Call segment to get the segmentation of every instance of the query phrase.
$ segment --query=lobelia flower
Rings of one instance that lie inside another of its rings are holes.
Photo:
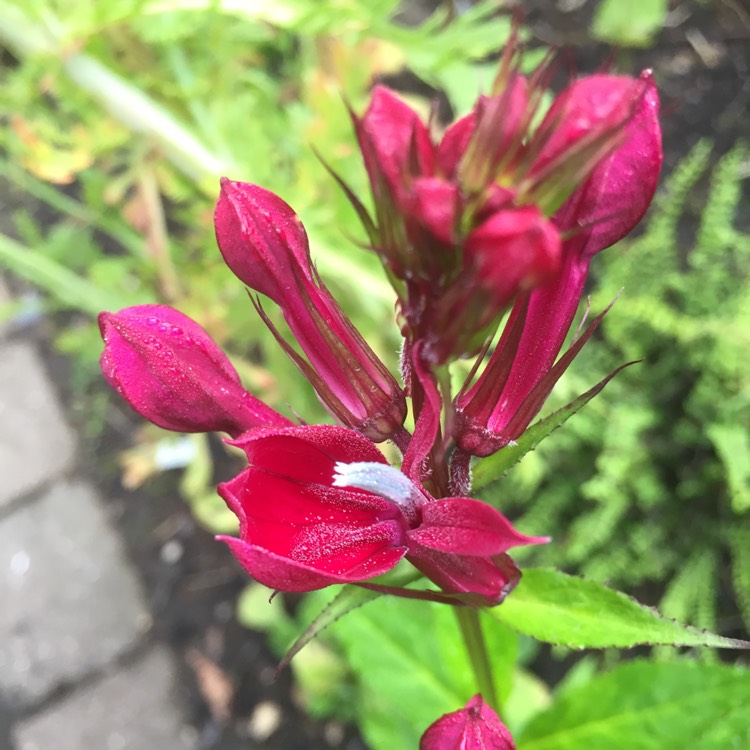
[[[219,486],[219,492],[240,520],[240,538],[222,537],[243,567],[255,579],[271,588],[287,591],[308,591],[339,583],[359,582],[388,572],[404,557],[460,603],[492,606],[501,602],[521,576],[505,551],[514,546],[547,542],[545,538],[529,537],[517,532],[503,515],[487,504],[468,498],[435,499],[403,473],[389,465],[374,443],[351,430],[327,425],[256,429],[230,442],[245,451],[250,465],[239,476]]]
[[[258,582],[286,591],[309,591],[335,583],[363,582],[388,571],[404,557],[441,588],[440,595],[425,592],[426,598],[476,606],[498,605],[519,580],[520,573],[506,553],[510,547],[548,541],[519,534],[497,509],[464,496],[435,499],[421,486],[419,470],[408,475],[388,465],[370,437],[345,427],[295,425],[245,391],[228,359],[203,329],[182,313],[162,305],[145,305],[99,316],[105,347],[101,365],[110,384],[142,415],[163,428],[181,431],[226,430],[234,439],[230,442],[244,450],[251,464],[240,476],[219,486],[219,492],[240,520],[240,538],[224,538],[237,559]],[[425,408],[404,466],[418,467],[436,434],[436,410]],[[414,597],[414,592],[384,587],[385,592]]]
[[[654,194],[662,161],[661,136],[658,121],[658,98],[651,74],[647,71],[637,80],[640,84],[632,115],[619,135],[617,147],[596,165],[588,177],[557,211],[552,220],[567,237],[564,242],[562,265],[552,281],[520,297],[514,306],[499,343],[477,381],[469,388],[465,387],[455,400],[457,415],[456,441],[461,448],[474,455],[486,456],[519,437],[540,409],[556,382],[595,330],[607,310],[596,318],[560,359],[556,360],[575,316],[593,255],[622,239],[640,221]],[[611,80],[598,76],[575,85],[563,108],[574,123],[586,119],[576,110],[589,106],[604,111],[612,99]],[[618,87],[627,91],[634,85],[618,77]],[[558,138],[550,138],[551,151],[555,151]],[[579,93],[582,101],[576,102],[575,92]]]
[[[443,715],[426,730],[420,741],[420,750],[515,750],[515,744],[510,733],[493,710],[478,693],[460,710]]]
[[[535,129],[544,84],[540,73],[527,80],[506,61],[502,65],[491,96],[481,98],[472,112],[452,125],[436,146],[415,112],[383,88],[377,88],[366,114],[353,118],[375,200],[375,223],[350,193],[397,292],[404,343],[402,389],[336,303],[313,267],[306,232],[292,209],[280,198],[258,186],[224,180],[215,215],[217,242],[227,264],[240,280],[278,305],[302,353],[286,342],[254,299],[257,311],[341,426],[296,425],[246,392],[225,355],[197,324],[167,306],[142,306],[100,316],[105,346],[102,363],[106,378],[135,409],[161,427],[182,431],[226,431],[245,452],[250,466],[218,490],[240,520],[240,536],[224,539],[245,569],[263,584],[286,591],[309,591],[335,583],[354,583],[407,597],[421,594],[372,581],[405,558],[441,589],[423,597],[475,606],[498,605],[521,577],[506,550],[548,540],[519,534],[497,509],[468,497],[470,455],[490,455],[526,428],[562,371],[591,334],[601,315],[558,362],[554,363],[574,315],[592,256],[630,229],[639,220],[653,192],[661,156],[656,119],[657,101],[651,77],[597,76],[574,83],[560,95]],[[436,368],[458,357],[486,351],[503,311],[516,300],[501,340],[475,383],[470,378],[451,405],[447,383]],[[392,438],[404,455],[401,470],[389,466],[375,443]],[[416,424],[411,436],[404,426],[409,395]]]
[[[404,393],[393,377],[352,324],[318,277],[312,265],[306,231],[293,210],[279,197],[259,186],[223,179],[215,214],[216,237],[225,262],[241,281],[278,304],[291,331],[308,359],[302,357],[282,339],[264,314],[263,318],[281,345],[310,382],[329,411],[343,423],[377,441],[385,440],[401,430],[406,414],[406,403]]]
[[[402,331],[407,339],[424,341],[424,354],[431,365],[479,352],[488,342],[501,315],[511,301],[538,293],[540,310],[551,301],[562,309],[538,326],[550,326],[544,349],[560,351],[559,329],[565,337],[580,296],[590,257],[628,232],[640,218],[653,197],[661,162],[660,132],[656,118],[658,103],[650,72],[638,77],[599,75],[576,80],[557,97],[537,127],[548,72],[542,67],[528,80],[515,69],[511,43],[490,95],[479,99],[471,113],[451,125],[436,145],[416,112],[385,88],[375,88],[369,107],[361,117],[352,114],[376,206],[374,221],[364,216],[372,246],[379,253],[399,295]],[[564,301],[554,303],[555,289],[562,286]],[[529,329],[536,325],[536,311],[531,309]],[[490,408],[482,398],[480,408]]]
[[[291,422],[242,388],[239,376],[227,357],[201,326],[175,309],[162,305],[142,305],[128,308],[116,314],[104,312],[99,315],[99,326],[105,345],[101,365],[104,376],[117,393],[145,418],[164,429],[182,432],[226,432],[235,437],[253,428],[261,426],[287,426]]]
[[[464,190],[456,171],[460,148],[465,148],[473,116],[449,129],[438,146],[433,144],[426,126],[412,109],[384,87],[375,87],[370,105],[362,117],[352,116],[372,189],[376,212],[375,222],[367,223],[372,244],[381,257],[399,296],[399,310],[403,320],[402,333],[413,341],[424,341],[424,354],[432,364],[441,364],[453,358],[476,353],[506,307],[520,290],[535,286],[550,277],[559,268],[561,240],[556,229],[534,205],[519,206],[512,190],[496,187],[486,201]]]

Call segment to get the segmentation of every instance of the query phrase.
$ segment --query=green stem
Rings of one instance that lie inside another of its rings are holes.
[[[476,680],[479,691],[484,699],[495,711],[499,713],[499,708],[492,671],[477,609],[466,607],[453,607]]]

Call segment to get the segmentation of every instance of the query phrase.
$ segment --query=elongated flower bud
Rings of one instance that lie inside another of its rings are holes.
[[[307,235],[303,225],[292,209],[277,195],[258,186],[222,178],[220,195],[215,212],[215,228],[218,245],[226,264],[243,283],[281,305],[291,279],[297,275],[310,279],[313,275]]]
[[[661,133],[658,121],[659,100],[650,71],[645,71],[639,79],[599,76],[574,83],[555,107],[547,126],[546,144],[539,157],[540,173],[552,164],[565,165],[564,143],[577,140],[590,145],[585,123],[594,123],[602,135],[614,140],[615,147],[592,167],[585,181],[570,195],[553,217],[554,225],[569,236],[563,241],[561,267],[549,282],[521,297],[516,303],[499,342],[477,382],[457,396],[457,444],[472,455],[488,456],[521,435],[541,408],[555,383],[594,331],[602,316],[598,316],[570,348],[558,358],[577,311],[592,257],[626,235],[641,219],[655,192],[662,161]],[[559,136],[550,125],[564,115],[574,118]],[[619,121],[627,113],[625,124]]]
[[[200,326],[182,313],[164,305],[143,305],[124,309],[118,313],[100,313],[99,324],[105,347],[101,360],[102,371],[109,384],[141,415],[162,428],[182,432],[223,431],[235,436],[258,426],[282,426],[290,424],[289,420],[247,392],[242,386],[238,374],[220,348]]]
[[[405,397],[398,383],[359,333],[313,270],[305,230],[292,208],[276,195],[256,185],[224,180],[215,215],[217,241],[227,264],[240,280],[278,304],[289,327],[305,356],[301,357],[276,331],[267,317],[262,317],[287,353],[310,382],[330,412],[346,425],[377,441],[385,440],[401,429],[406,415]]]

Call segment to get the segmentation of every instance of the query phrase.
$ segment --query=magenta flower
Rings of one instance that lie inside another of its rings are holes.
[[[289,591],[309,591],[336,583],[355,582],[388,572],[404,555],[407,549],[405,517],[398,505],[370,492],[333,485],[336,463],[357,461],[385,463],[384,458],[372,442],[350,430],[330,426],[318,425],[252,431],[233,443],[246,451],[250,466],[229,482],[219,485],[219,493],[239,518],[240,538],[222,537],[243,567],[257,580],[274,589]]]
[[[291,424],[287,419],[242,388],[239,376],[226,356],[203,328],[182,313],[163,305],[143,305],[128,308],[116,314],[103,312],[99,317],[99,324],[105,347],[101,360],[102,371],[109,384],[140,414],[162,428],[182,432],[225,431],[234,437],[258,426],[285,426]]]
[[[224,539],[244,568],[261,583],[285,591],[308,591],[336,583],[353,583],[404,596],[422,595],[455,604],[490,606],[500,603],[521,577],[506,551],[515,546],[547,542],[547,538],[522,536],[499,511],[470,497],[470,457],[489,455],[520,435],[539,410],[557,379],[593,332],[600,315],[562,357],[557,359],[579,303],[591,257],[630,230],[644,213],[655,188],[661,157],[657,98],[651,77],[596,76],[573,82],[541,117],[544,70],[525,79],[505,57],[490,96],[481,97],[471,113],[450,126],[437,144],[414,111],[386,89],[378,86],[363,117],[352,116],[374,197],[375,218],[349,193],[398,296],[399,321],[404,338],[401,387],[340,308],[314,269],[305,228],[288,203],[258,186],[223,179],[215,216],[217,242],[226,263],[243,283],[278,306],[300,349],[286,342],[254,298],[257,311],[314,389],[338,425],[296,425],[245,391],[226,356],[198,325],[170,307],[144,305],[99,318],[105,346],[101,364],[108,381],[142,415],[164,428],[182,431],[225,431],[246,452],[250,466],[218,490],[240,520],[240,536]],[[375,580],[405,558],[441,590],[434,592],[395,589]],[[478,353],[475,370],[454,398],[445,364]],[[391,439],[403,455],[400,469],[388,465],[375,443]],[[485,357],[503,312],[514,305],[496,350]],[[404,425],[409,403],[415,421],[412,435]],[[481,707],[469,705],[466,716],[482,716]]]
[[[648,206],[655,188],[661,157],[654,87],[649,74],[636,78],[602,75],[577,80],[558,96],[537,127],[533,126],[541,105],[545,75],[543,68],[528,80],[512,68],[509,55],[501,67],[491,96],[480,98],[472,112],[452,125],[436,145],[416,112],[386,89],[376,86],[370,105],[362,117],[353,116],[375,203],[375,219],[365,219],[371,242],[394,278],[405,335],[411,342],[422,341],[424,355],[433,365],[478,352],[491,334],[501,313],[523,292],[538,288],[541,296],[558,279],[570,274],[571,245],[587,243],[588,251],[574,251],[586,259],[630,230]],[[565,296],[578,302],[582,288],[571,280]],[[566,333],[570,324],[558,315]],[[579,277],[586,278],[578,262]]]
[[[478,693],[460,710],[443,715],[426,730],[421,739],[420,750],[515,750],[515,744],[510,733],[493,710]]]
[[[563,264],[552,281],[522,296],[517,301],[498,345],[476,383],[462,390],[455,402],[458,415],[457,444],[473,455],[489,455],[520,436],[538,412],[557,381],[601,320],[600,315],[563,357],[556,361],[577,310],[592,257],[621,239],[640,221],[654,194],[662,161],[661,136],[658,120],[658,99],[652,77],[647,71],[641,76],[633,111],[624,128],[619,132],[615,149],[595,166],[586,181],[565,201],[552,220],[567,237],[563,245]],[[588,107],[597,112],[608,112],[613,100],[610,79],[600,76],[578,84],[568,96],[562,109],[569,115],[572,107],[577,117],[574,122],[588,122],[578,110]],[[614,87],[633,92],[631,79],[616,78]],[[559,137],[551,134],[548,148],[553,154],[561,148],[555,145]],[[577,91],[584,100],[576,103],[574,95]]]
[[[240,520],[240,538],[222,537],[243,567],[257,580],[272,588],[287,591],[307,591],[338,583],[358,582],[383,574],[404,557],[463,603],[498,605],[517,582],[520,574],[504,552],[515,546],[548,541],[520,534],[496,509],[470,498],[435,499],[389,464],[372,442],[351,430],[324,425],[254,430],[231,442],[247,454],[250,466],[234,479],[219,486],[219,492]]]
[[[477,352],[495,325],[500,314],[519,292],[548,280],[560,267],[561,242],[557,230],[536,207],[518,202],[514,190],[487,184],[475,192],[465,190],[458,166],[464,151],[469,148],[478,116],[474,113],[449,129],[440,144],[434,145],[426,127],[412,109],[385,88],[375,87],[369,108],[361,118],[352,116],[373,192],[376,214],[370,230],[373,247],[381,255],[395,282],[406,338],[424,343],[424,354],[434,365]]]
[[[251,465],[234,479],[219,486],[219,492],[240,520],[240,538],[223,537],[240,563],[257,581],[284,591],[309,591],[336,583],[361,582],[387,572],[405,557],[458,603],[492,606],[501,602],[521,576],[506,553],[511,547],[548,541],[520,534],[496,509],[468,497],[433,498],[419,483],[388,464],[371,439],[350,429],[326,425],[297,426],[246,392],[225,355],[200,326],[173,308],[149,304],[99,316],[105,344],[101,367],[110,383],[140,414],[161,427],[181,431],[223,430],[236,438],[230,442],[244,450]],[[416,435],[410,459],[417,447],[424,453],[435,425],[434,420]],[[390,593],[407,595],[397,589],[385,589]]]
[[[477,680],[491,690],[479,614],[471,608],[498,606],[519,582],[521,574],[508,553],[514,547],[547,543],[549,538],[523,535],[495,507],[470,497],[472,456],[488,456],[523,435],[558,379],[601,322],[604,312],[559,356],[579,305],[592,257],[628,233],[642,217],[654,193],[662,159],[657,96],[650,72],[637,77],[598,75],[574,81],[543,112],[549,71],[543,66],[529,77],[520,74],[513,36],[490,92],[436,140],[416,112],[385,88],[375,87],[368,110],[352,118],[373,195],[374,216],[339,178],[396,293],[397,320],[403,337],[399,382],[381,362],[330,293],[314,266],[304,225],[287,202],[260,186],[223,179],[215,214],[216,239],[225,263],[251,291],[252,306],[313,388],[336,424],[314,425],[289,420],[247,392],[225,354],[199,325],[169,306],[147,305],[99,315],[105,348],[100,362],[106,379],[135,410],[159,426],[176,431],[221,431],[247,456],[247,467],[217,490],[239,520],[239,536],[219,536],[250,577],[277,591],[308,592],[336,584],[353,584],[374,592],[454,604]],[[479,693],[460,710],[443,715],[423,733],[419,750],[515,750],[513,737]],[[286,661],[351,602],[345,595],[296,642]],[[464,384],[454,391],[452,362],[465,357],[476,357]],[[277,306],[296,343],[275,328],[258,294]],[[389,440],[400,454],[391,466],[377,444]],[[412,578],[386,575],[403,562],[412,565]],[[508,310],[508,319],[493,350],[497,328]]]
[[[385,440],[401,430],[406,413],[405,393],[352,324],[318,277],[312,266],[306,232],[293,210],[276,195],[258,186],[224,179],[215,215],[215,225],[218,244],[226,263],[239,279],[278,304],[295,338],[307,357],[303,358],[278,335],[267,318],[263,316],[279,342],[312,385],[331,413],[343,423],[377,441]]]

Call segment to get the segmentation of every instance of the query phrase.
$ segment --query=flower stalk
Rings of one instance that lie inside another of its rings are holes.
[[[478,689],[488,704],[495,712],[499,714],[499,706],[493,672],[478,610],[469,608],[453,608],[458,623],[462,639],[470,661]]]

